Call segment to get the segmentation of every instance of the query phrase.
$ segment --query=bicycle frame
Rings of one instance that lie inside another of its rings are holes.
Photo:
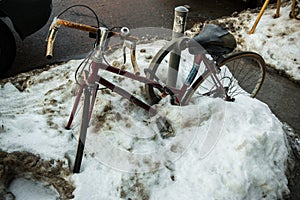
[[[52,59],[52,53],[53,45],[56,33],[60,25],[69,27],[98,34],[98,43],[92,56],[91,71],[83,70],[84,79],[79,82],[80,86],[70,115],[65,129],[70,129],[82,95],[84,94],[84,109],[83,107],[84,116],[88,116],[82,120],[80,135],[77,152],[83,152],[85,144],[87,129],[89,125],[97,94],[100,85],[102,85],[138,106],[149,112],[149,116],[154,116],[158,114],[157,110],[150,105],[144,102],[122,88],[114,84],[98,74],[99,70],[104,70],[117,75],[126,77],[145,84],[151,85],[161,91],[161,96],[164,97],[170,95],[175,105],[186,105],[189,101],[193,93],[194,88],[196,88],[209,76],[211,76],[213,81],[216,86],[216,90],[222,91],[223,95],[226,96],[225,90],[216,75],[217,71],[214,63],[206,58],[205,52],[195,55],[192,69],[191,70],[183,85],[180,89],[167,86],[159,80],[153,80],[140,76],[135,57],[135,44],[129,44],[131,47],[131,57],[134,73],[108,65],[103,62],[103,51],[107,44],[107,41],[109,34],[116,35],[121,35],[118,33],[112,32],[105,28],[96,28],[55,18],[52,24],[49,32],[47,50],[47,57]],[[79,173],[83,154],[82,153],[76,158],[73,173]],[[198,73],[199,68],[202,61],[204,64],[206,69],[203,74],[194,81]],[[182,45],[187,38],[176,39],[177,47],[184,46],[184,48],[189,48],[185,45]],[[173,47],[174,41],[171,41],[169,47],[165,51],[170,52],[174,46]],[[164,117],[158,116],[159,122],[161,124],[165,123]],[[146,71],[144,73],[150,73],[152,72]]]
[[[162,84],[157,81],[151,80],[128,71],[117,68],[113,66],[107,65],[103,63],[92,61],[91,66],[91,72],[88,78],[80,83],[80,87],[71,113],[66,128],[70,129],[71,124],[77,109],[77,107],[84,89],[87,87],[91,87],[93,92],[93,98],[91,102],[91,107],[89,116],[91,116],[92,111],[98,88],[100,84],[123,97],[127,99],[131,102],[142,108],[146,111],[152,116],[156,115],[157,111],[150,105],[142,101],[136,97],[132,94],[120,87],[115,85],[98,74],[99,70],[104,70],[112,73],[118,75],[126,77],[131,79],[145,84],[149,84],[161,91],[171,92],[175,94],[178,105],[186,105],[192,96],[188,95],[190,91],[194,89],[196,84],[201,84],[201,82],[211,75],[215,85],[224,90],[224,94],[226,94],[225,90],[219,80],[216,76],[216,72],[215,67],[211,65],[204,55],[199,55],[195,56],[194,64],[192,69],[183,86],[179,89],[172,87],[160,85]],[[201,75],[194,84],[192,84],[198,72],[199,67],[202,61],[206,67],[206,71]]]
[[[205,54],[199,54],[195,56],[195,57],[193,66],[184,84],[181,89],[182,91],[187,90],[187,92],[184,92],[184,96],[180,96],[180,100],[182,98],[181,103],[182,101],[182,105],[186,105],[190,100],[190,99],[194,93],[194,88],[198,88],[200,84],[210,76],[213,82],[216,87],[215,89],[203,95],[208,95],[216,93],[216,94],[219,93],[219,96],[226,98],[224,99],[230,101],[231,99],[228,95],[220,80],[219,79],[216,74],[218,73],[216,66],[212,61],[208,60]],[[206,70],[195,80],[197,74],[199,69],[200,65],[203,62],[204,65]]]
[[[149,112],[150,115],[153,116],[157,114],[157,111],[149,105],[140,100],[130,93],[120,87],[115,85],[98,74],[99,69],[101,69],[119,75],[147,84],[151,84],[155,87],[163,90],[163,88],[158,82],[150,80],[144,77],[138,76],[130,72],[116,68],[116,67],[106,65],[102,63],[92,62],[91,66],[92,72],[88,78],[87,81],[83,81],[80,83],[80,87],[77,95],[75,101],[69,120],[66,127],[68,129],[70,128],[73,118],[76,112],[79,101],[85,87],[91,87],[93,92],[93,99],[90,105],[93,105],[95,100],[96,94],[100,84],[118,94],[123,97],[127,99],[138,106]]]

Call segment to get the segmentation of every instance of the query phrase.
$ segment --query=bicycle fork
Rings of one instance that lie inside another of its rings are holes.
[[[218,74],[216,67],[214,63],[211,63],[214,61],[210,61],[206,59],[203,60],[203,61],[208,70],[211,72],[211,77],[212,81],[216,87],[216,95],[220,97],[225,97],[226,100],[227,98],[227,93],[220,80],[217,76],[217,72]]]
[[[83,154],[86,138],[88,125],[90,120],[90,98],[91,94],[88,88],[85,88],[84,91],[84,101],[82,118],[80,130],[80,134],[78,139],[77,152],[77,156],[76,156],[74,164],[73,173],[79,173],[82,160]]]
[[[98,74],[99,69],[104,67],[104,65],[99,63],[93,62],[92,65],[92,71],[89,77],[82,81],[81,81],[77,96],[76,96],[74,104],[65,129],[70,129],[80,101],[83,95],[84,97],[83,110],[81,123],[76,156],[73,171],[73,173],[79,173],[83,155],[87,133],[87,131],[91,117],[94,106],[97,93],[100,84],[127,99],[131,102],[142,108],[148,112],[151,117],[157,115],[157,110],[135,97],[131,94],[120,87],[117,86],[100,76]],[[174,136],[173,130],[171,126],[165,118],[159,115],[156,121],[161,134],[162,138],[166,138]],[[87,77],[88,72],[86,72]]]
[[[216,87],[216,89],[214,91],[218,98],[219,97],[223,97],[225,101],[232,101],[232,103],[235,99],[229,96],[228,93],[228,89],[224,87],[221,81],[217,75],[218,71],[216,70],[218,70],[215,64],[216,63],[208,63],[213,61],[209,61],[205,59],[203,60],[205,64],[211,73],[210,75],[213,82]]]
[[[92,88],[92,91],[89,87],[89,86],[82,82],[79,89],[71,112],[66,126],[64,127],[68,130],[72,129],[71,128],[72,123],[75,115],[78,108],[79,103],[83,93],[84,93],[84,99],[89,98],[90,98],[91,94],[93,94],[90,102],[88,118],[89,120],[91,117],[92,111],[94,106],[95,98],[96,100],[97,92],[99,87],[98,85],[94,85]]]
[[[81,81],[79,90],[78,91],[69,119],[65,128],[69,130],[73,121],[75,115],[81,98],[83,93],[84,98],[82,118],[81,122],[79,135],[76,155],[74,164],[73,173],[79,173],[82,160],[85,143],[86,139],[87,131],[89,124],[96,97],[99,86],[95,83],[98,76],[97,73],[98,73],[98,69],[95,65],[93,68],[92,66],[92,72],[90,76],[86,79]],[[89,73],[85,71],[85,75],[86,77]]]

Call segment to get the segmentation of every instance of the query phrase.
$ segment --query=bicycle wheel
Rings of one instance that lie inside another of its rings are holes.
[[[254,98],[260,90],[264,80],[265,76],[265,63],[263,59],[259,54],[252,52],[237,52],[220,60],[216,64],[218,71],[216,75],[227,94],[227,100],[233,101],[238,95],[246,95]],[[191,88],[188,92],[186,96],[187,102],[195,94],[210,96],[215,94],[216,88],[215,81],[212,80],[212,76],[198,78],[193,84]]]
[[[200,75],[196,77],[195,81],[188,90],[182,102],[183,105],[187,104],[192,96],[196,94],[203,96],[221,96],[215,79],[218,79],[225,90],[230,100],[234,100],[235,97],[239,95],[247,95],[251,97],[255,97],[259,91],[263,83],[265,76],[265,63],[263,59],[260,55],[253,52],[239,52],[231,55],[220,60],[216,65],[218,72],[215,77],[212,73],[205,73],[205,76],[202,75],[207,68],[202,62],[198,71]],[[167,83],[168,60],[168,56],[172,48],[176,47],[176,44],[171,43],[160,50],[154,58],[149,67],[149,73],[146,73],[147,78],[154,80],[159,80],[163,83]],[[184,65],[179,67],[177,83],[176,87],[179,88],[183,81],[179,81],[186,77],[188,73],[192,64],[191,62],[186,64],[187,60],[193,60],[192,55],[187,56],[185,53],[183,58],[181,58],[180,65]],[[146,85],[146,92],[149,99],[152,104],[157,103],[161,98],[158,91],[150,85]]]
[[[223,60],[217,63],[217,67],[218,67],[220,71],[218,75],[224,88],[226,88],[228,95],[233,98],[238,95],[247,95],[251,97],[255,97],[261,88],[265,77],[265,63],[263,59],[259,54],[252,52],[238,52],[227,57]]]
[[[0,77],[1,77],[6,73],[13,63],[16,53],[16,46],[15,39],[12,33],[6,24],[0,19],[0,36],[1,34],[0,41]]]

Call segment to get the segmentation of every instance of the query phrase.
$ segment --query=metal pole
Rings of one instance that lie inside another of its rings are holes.
[[[258,16],[250,31],[249,30],[249,34],[253,34],[256,28],[256,27],[258,24],[264,12],[268,5],[270,0],[266,0],[262,7]]]
[[[172,39],[174,39],[178,38],[183,35],[184,31],[185,31],[186,21],[187,15],[189,11],[186,7],[182,6],[179,6],[175,8],[174,22],[173,26],[173,30]],[[180,58],[180,51],[173,50],[170,55],[169,63],[168,76],[167,85],[175,87],[177,79],[179,66]]]

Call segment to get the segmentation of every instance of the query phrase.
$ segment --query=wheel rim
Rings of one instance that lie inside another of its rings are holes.
[[[265,74],[263,64],[258,57],[254,56],[245,55],[239,57],[230,59],[221,64],[219,75],[218,75],[224,87],[228,90],[227,92],[230,97],[234,97],[240,95],[246,95],[251,97],[255,97],[260,89],[264,79]]]

